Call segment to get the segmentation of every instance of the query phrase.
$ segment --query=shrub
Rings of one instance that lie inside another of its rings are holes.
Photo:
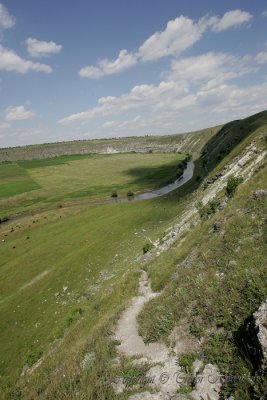
[[[118,195],[116,191],[114,189],[111,193],[111,197],[114,198],[118,197]]]
[[[134,192],[132,192],[131,190],[127,192],[127,197],[131,197],[134,196]]]
[[[243,182],[243,178],[242,177],[238,177],[230,176],[227,182],[226,190],[225,192],[228,197],[233,197],[234,194],[238,185],[242,183]]]
[[[151,242],[147,242],[143,247],[143,254],[147,253],[149,251],[153,248],[153,244]]]
[[[218,207],[218,203],[214,200],[210,200],[206,206],[201,205],[203,204],[201,203],[198,204],[198,208],[199,214],[202,219],[208,219],[211,215],[216,213]]]

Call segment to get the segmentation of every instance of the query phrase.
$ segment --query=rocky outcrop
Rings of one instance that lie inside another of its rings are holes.
[[[253,315],[255,327],[255,335],[256,333],[259,348],[260,360],[260,365],[261,369],[266,370],[267,370],[267,298],[261,305],[257,312],[256,311]]]
[[[254,369],[257,374],[267,370],[267,298],[261,305],[257,311],[253,315],[247,323],[245,328],[244,337],[245,352],[248,356],[251,363]]]

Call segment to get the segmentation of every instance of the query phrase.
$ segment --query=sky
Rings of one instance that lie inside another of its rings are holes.
[[[134,0],[78,0],[74,2],[69,0],[0,0],[0,147],[5,147],[70,140],[147,135],[160,135],[187,132],[221,124],[236,119],[242,118],[267,109],[267,0],[226,0],[219,2],[212,0]]]

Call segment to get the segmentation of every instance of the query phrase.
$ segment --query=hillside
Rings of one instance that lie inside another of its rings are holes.
[[[262,358],[256,344],[248,341],[248,330],[252,325],[253,315],[267,297],[266,266],[267,242],[267,110],[251,117],[206,130],[182,135],[61,143],[0,150],[0,219],[0,246],[1,256],[0,277],[1,351],[0,378],[2,399],[29,399],[152,400],[172,398],[180,400],[263,399],[267,391],[266,375],[259,373]],[[154,199],[134,202],[134,195],[122,202],[129,192],[143,193],[163,186],[180,177],[190,153],[195,165],[193,178],[171,193]],[[110,194],[115,191],[118,197],[113,201]]]
[[[214,127],[196,132],[166,136],[152,136],[106,139],[51,143],[39,145],[32,145],[24,147],[4,148],[0,149],[0,162],[24,160],[43,159],[64,156],[64,155],[99,154],[109,154],[129,152],[168,152],[192,150],[201,148],[202,143],[206,143],[211,136],[221,128],[219,127]]]

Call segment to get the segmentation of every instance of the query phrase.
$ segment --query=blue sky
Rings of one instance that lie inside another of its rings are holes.
[[[190,131],[219,124],[267,109],[267,0],[250,1],[246,0],[217,2],[213,0],[194,1],[162,0],[155,1],[101,0],[96,1],[76,0],[76,2],[59,0],[0,0],[0,147],[68,140],[155,134],[167,134]]]

